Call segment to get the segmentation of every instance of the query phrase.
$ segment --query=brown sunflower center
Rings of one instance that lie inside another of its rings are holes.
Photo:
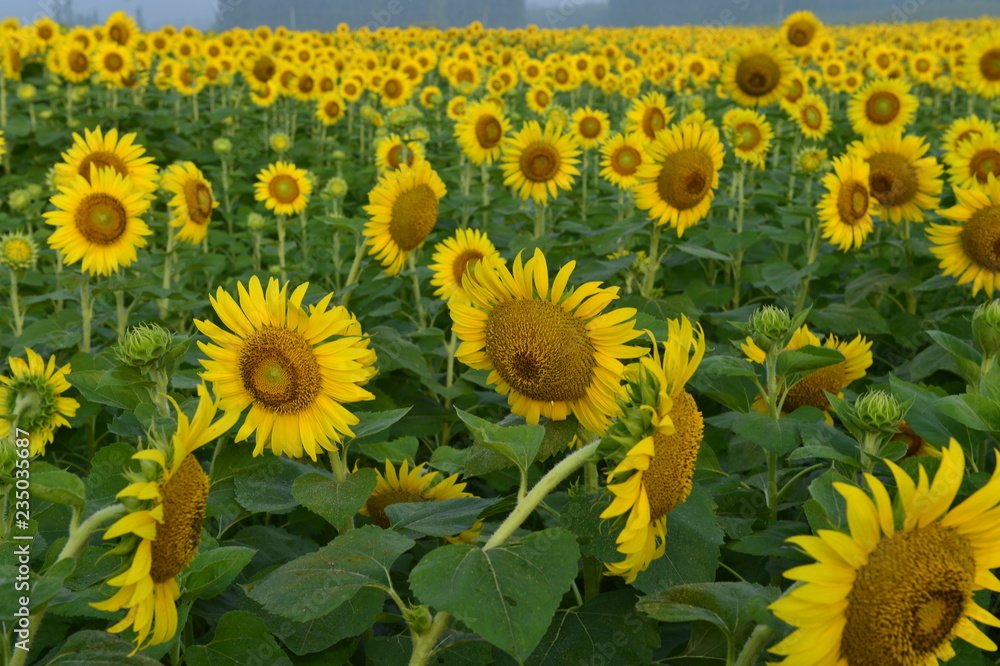
[[[47,25],[43,25],[36,28],[36,34],[42,41],[47,41],[53,37],[54,35],[53,31],[51,27]]]
[[[311,77],[307,75],[299,76],[298,83],[298,89],[302,92],[307,94],[311,92],[315,86],[315,82]]]
[[[490,313],[486,325],[486,352],[498,374],[515,391],[531,399],[546,402],[578,400],[585,396],[592,380],[595,366],[595,349],[582,320],[575,317],[557,304],[538,300],[519,299],[496,305]]]
[[[1000,81],[1000,48],[994,48],[987,51],[980,57],[979,64],[980,73],[986,79],[990,81]]]
[[[994,272],[1000,272],[1000,206],[992,206],[977,211],[964,223],[960,236],[961,244],[965,254],[969,257],[978,265]]]
[[[502,126],[499,120],[495,116],[489,115],[483,115],[477,119],[474,130],[477,141],[483,149],[491,149],[498,145],[502,138]]]
[[[779,64],[772,58],[766,54],[761,53],[748,56],[740,60],[736,68],[736,84],[744,94],[753,97],[764,97],[778,86],[781,76],[781,70]]]
[[[568,81],[570,76],[569,71],[563,68],[558,68],[555,73],[554,79],[558,83],[563,84]]]
[[[463,277],[469,265],[474,264],[483,258],[483,254],[477,250],[470,249],[462,252],[453,260],[452,267],[453,277],[457,285],[461,286]]]
[[[918,58],[915,62],[915,69],[920,72],[925,73],[931,70],[931,62],[925,58]]]
[[[688,148],[669,155],[665,159],[656,182],[660,198],[676,210],[687,210],[701,203],[712,187],[715,170],[712,159],[702,150],[695,148]]]
[[[783,413],[791,413],[803,406],[812,406],[822,410],[828,409],[830,404],[825,392],[836,395],[845,387],[845,365],[843,361],[815,371],[794,385],[787,395],[782,407]]]
[[[194,224],[203,225],[209,222],[213,208],[213,199],[211,191],[207,184],[202,181],[192,181],[185,184],[184,190],[185,200],[188,212],[188,216]]]
[[[339,118],[341,114],[341,106],[338,101],[334,100],[330,100],[325,103],[324,108],[324,112],[328,117],[333,118]]]
[[[385,83],[384,90],[385,96],[390,99],[396,99],[402,94],[403,88],[400,82],[394,79],[390,79]]]
[[[471,83],[475,81],[475,73],[471,69],[467,67],[459,68],[456,78],[457,81],[462,82]]]
[[[855,180],[848,180],[841,184],[840,190],[837,199],[838,216],[841,222],[853,226],[867,215],[869,203],[869,195],[867,185]]]
[[[600,135],[602,127],[600,120],[597,118],[592,116],[588,116],[583,118],[579,125],[579,131],[582,136],[587,139],[595,139]]]
[[[397,488],[372,496],[366,503],[366,508],[369,515],[375,523],[384,529],[389,529],[392,523],[385,512],[385,508],[391,505],[401,503],[418,503],[432,501],[419,493],[403,488]]]
[[[913,665],[927,663],[943,645],[950,642],[972,599],[976,567],[974,553],[968,541],[954,530],[933,522],[927,526],[900,533],[882,540],[868,558],[868,563],[861,567],[847,599],[846,620],[841,645],[841,657],[852,666],[881,666],[887,664]]]
[[[125,45],[128,41],[129,37],[129,29],[123,25],[115,24],[109,30],[109,36],[111,40],[121,45]]]
[[[126,209],[120,201],[111,195],[100,193],[89,194],[82,199],[77,208],[74,218],[75,225],[78,231],[88,242],[98,245],[111,245],[123,235],[126,229],[128,217]]]
[[[287,205],[292,203],[299,197],[300,189],[297,180],[288,174],[278,174],[272,178],[268,184],[268,189],[270,196],[281,204]]]
[[[800,109],[800,115],[803,125],[813,130],[820,130],[822,127],[824,116],[823,112],[816,105],[810,104],[804,104]]]
[[[163,583],[173,578],[184,570],[197,554],[210,483],[208,477],[195,457],[189,453],[174,474],[160,488],[163,511],[163,522],[157,525],[155,539],[152,543],[150,575],[155,583]]]
[[[265,82],[269,81],[276,74],[276,67],[272,59],[268,56],[263,56],[257,60],[253,68],[253,75],[258,81]]]
[[[787,34],[789,42],[797,47],[803,47],[808,45],[812,40],[815,33],[815,26],[811,23],[807,21],[796,21],[789,26]]]
[[[111,72],[119,72],[124,66],[124,61],[118,53],[109,53],[104,59],[104,65],[107,70]]]
[[[955,150],[963,142],[967,141],[982,135],[982,132],[977,129],[970,128],[960,133],[954,140],[954,144]]]
[[[996,177],[1000,178],[1000,151],[991,148],[978,151],[973,155],[969,162],[969,169],[970,175],[974,175],[978,182],[982,184],[988,183],[988,179],[990,174]]]
[[[540,107],[544,108],[548,106],[551,100],[550,95],[545,91],[537,91],[534,97],[536,104]]]
[[[628,146],[624,146],[617,149],[611,156],[611,164],[615,172],[623,176],[630,176],[635,174],[641,163],[641,157],[639,153],[635,148]]]
[[[910,201],[918,192],[918,183],[916,171],[906,158],[901,155],[893,153],[877,153],[869,156],[870,174],[869,180],[871,193],[881,204],[888,206],[902,205]]]
[[[266,326],[246,338],[239,352],[238,365],[243,385],[256,404],[269,411],[280,414],[295,414],[309,407],[322,389],[322,376],[312,345],[299,333],[283,327]]]
[[[98,168],[96,169],[112,168],[121,176],[127,176],[129,172],[125,163],[116,153],[109,151],[95,151],[86,155],[81,161],[77,172],[84,177],[89,183],[91,175],[91,166]]]
[[[435,225],[438,215],[439,205],[437,196],[429,185],[422,183],[398,195],[392,206],[391,221],[389,225],[389,234],[398,247],[404,251],[409,251],[419,246],[427,237]]]
[[[521,171],[525,178],[533,182],[547,182],[555,177],[559,172],[561,164],[561,159],[558,149],[553,145],[547,142],[538,142],[528,146],[522,153],[519,162]]]
[[[643,472],[642,483],[649,501],[651,521],[666,515],[687,498],[691,490],[693,472],[704,430],[703,418],[692,396],[686,391],[682,391],[673,398],[673,405],[669,415],[675,427],[675,433],[667,435],[657,432],[653,435],[654,452],[648,468]]]
[[[794,104],[800,99],[805,92],[805,88],[801,80],[794,78],[789,91],[785,97],[786,101]]]
[[[644,112],[641,125],[644,134],[651,139],[655,139],[657,133],[666,127],[666,116],[660,108],[656,107],[650,107]]]
[[[740,149],[744,151],[751,151],[757,148],[760,144],[762,140],[762,134],[760,129],[756,124],[747,122],[739,124],[736,128],[736,134],[737,144]]]
[[[894,93],[886,91],[878,91],[870,96],[866,102],[865,107],[865,113],[868,120],[875,124],[881,125],[888,124],[895,120],[898,116],[901,108],[901,104],[900,100]]]

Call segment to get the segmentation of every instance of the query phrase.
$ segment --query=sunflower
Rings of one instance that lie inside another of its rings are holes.
[[[823,183],[828,191],[823,197],[818,207],[823,237],[843,251],[860,248],[868,234],[873,230],[870,208],[871,194],[869,190],[869,165],[859,157],[843,156],[833,159],[834,172],[824,176]]]
[[[831,120],[828,106],[821,96],[813,93],[806,93],[799,100],[792,116],[805,137],[812,139],[823,139],[831,128]]]
[[[467,97],[460,95],[449,98],[446,107],[446,115],[453,120],[459,120],[464,116],[467,103]]]
[[[413,167],[425,159],[425,150],[421,143],[413,141],[405,141],[399,135],[392,133],[377,140],[375,144],[375,161],[377,166],[385,171],[391,171],[399,169],[404,163],[408,166]]]
[[[132,58],[130,52],[125,48],[113,42],[105,42],[96,49],[93,55],[96,66],[97,80],[119,86],[121,82],[122,75],[131,68]]]
[[[940,459],[942,456],[942,450],[935,447],[918,434],[903,419],[898,426],[898,432],[891,437],[889,441],[896,442],[904,442],[907,446],[907,450],[901,459],[905,459],[917,456],[928,456]]]
[[[111,129],[105,135],[100,126],[93,130],[85,129],[83,137],[74,132],[74,145],[62,155],[64,162],[56,164],[57,185],[71,185],[77,176],[81,176],[89,182],[92,175],[92,166],[98,169],[111,168],[119,175],[131,181],[136,191],[141,193],[145,198],[153,198],[157,183],[157,167],[152,163],[153,157],[143,157],[146,148],[135,142],[136,134],[132,133],[119,137],[118,129]]]
[[[848,117],[855,132],[864,135],[880,130],[902,130],[912,122],[919,103],[916,97],[910,93],[909,86],[901,80],[877,79],[868,82],[863,88],[853,95],[848,107]]]
[[[372,394],[360,387],[374,376],[376,356],[355,317],[342,306],[329,307],[333,294],[328,294],[307,311],[301,305],[309,283],[300,284],[288,297],[287,288],[271,277],[265,294],[256,275],[249,280],[249,289],[238,283],[239,303],[220,287],[211,302],[219,318],[232,332],[226,331],[210,321],[194,320],[197,327],[213,344],[198,343],[209,359],[200,361],[206,370],[201,376],[211,383],[224,411],[242,413],[249,405],[250,409],[234,441],[241,442],[256,432],[255,457],[269,444],[274,455],[302,456],[303,452],[315,461],[321,450],[333,451],[344,435],[353,435],[350,427],[360,421],[344,407],[343,403],[375,399]],[[335,335],[334,341],[323,342]]]
[[[774,134],[771,126],[764,116],[752,109],[731,109],[724,114],[722,122],[732,137],[734,153],[741,160],[761,169],[765,167],[765,158],[770,148]]]
[[[667,105],[665,96],[661,93],[653,91],[640,98],[634,100],[630,109],[627,113],[626,127],[628,132],[641,132],[650,141],[655,140],[659,132],[666,129],[674,115],[674,109]]]
[[[211,219],[212,211],[220,205],[213,197],[211,184],[205,179],[201,171],[191,161],[170,166],[163,180],[164,189],[176,196],[169,202],[172,217],[169,224],[180,229],[175,236],[177,240],[197,245],[206,237],[208,225]]]
[[[956,152],[963,143],[975,137],[996,129],[993,123],[972,115],[962,118],[955,119],[947,128],[941,138],[942,151],[947,154]]]
[[[422,89],[419,96],[420,103],[424,108],[431,109],[437,107],[443,98],[442,92],[439,87],[431,85],[433,86],[427,86]]]
[[[874,360],[870,349],[872,343],[859,334],[855,339],[849,342],[840,340],[834,336],[828,336],[823,346],[840,351],[846,359],[815,371],[799,381],[788,391],[781,408],[781,414],[789,414],[804,406],[812,406],[825,412],[828,422],[832,422],[828,412],[830,405],[826,392],[842,398],[842,391],[854,381],[863,377]],[[806,346],[820,346],[820,339],[808,329],[808,325],[802,325],[792,336],[784,350],[797,349]],[[763,365],[766,354],[748,336],[741,348],[749,360]],[[754,402],[754,408],[763,413],[767,410],[761,396]]]
[[[491,165],[499,158],[506,134],[511,130],[511,124],[502,110],[490,102],[481,101],[467,105],[465,114],[455,127],[455,135],[461,148],[474,164],[482,164]]]
[[[706,131],[696,124],[675,125],[658,134],[657,140],[646,145],[649,163],[641,165],[636,175],[638,183],[635,189],[635,202],[637,207],[648,212],[648,217],[660,225],[667,224],[676,229],[679,237],[688,229],[706,216],[714,199],[714,190],[718,187],[719,173],[723,162],[724,150],[719,140],[719,133],[714,129]]]
[[[937,77],[940,73],[940,59],[936,54],[930,52],[926,53],[914,53],[910,59],[910,72],[914,79],[919,83],[931,84]]]
[[[324,94],[318,99],[317,103],[315,116],[326,126],[331,126],[335,124],[344,116],[345,110],[344,99],[336,92],[329,92]]]
[[[647,162],[648,158],[645,153],[646,140],[643,134],[637,132],[626,135],[618,133],[611,136],[601,147],[601,170],[600,175],[614,185],[623,190],[632,189],[638,182],[636,175],[641,166]]]
[[[950,511],[964,476],[965,457],[960,445],[952,438],[932,481],[921,464],[917,483],[892,461],[885,461],[895,479],[903,515],[898,526],[889,492],[873,474],[864,474],[873,498],[856,485],[834,482],[834,488],[846,500],[849,531],[819,530],[817,536],[801,535],[787,539],[817,561],[785,571],[785,577],[803,583],[769,606],[776,616],[796,628],[794,632],[769,650],[787,657],[782,664],[847,664],[865,666],[872,664],[935,664],[956,655],[951,643],[958,637],[985,651],[994,651],[998,647],[972,621],[997,627],[1000,620],[974,602],[974,593],[979,590],[1000,591],[1000,581],[991,572],[1000,557],[1000,533],[995,522],[997,500],[1000,495],[1000,469],[996,469],[988,482]]]
[[[539,115],[544,114],[553,102],[553,94],[551,89],[546,85],[540,83],[531,87],[525,95],[527,106],[534,112]]]
[[[609,574],[625,576],[629,584],[656,559],[664,554],[667,531],[667,514],[686,500],[691,490],[695,464],[704,432],[703,418],[693,398],[684,388],[700,364],[705,351],[704,335],[700,328],[696,333],[687,317],[677,320],[668,320],[668,335],[661,360],[654,340],[654,358],[643,357],[634,371],[645,374],[641,381],[652,380],[658,388],[655,405],[643,405],[652,412],[653,433],[638,442],[608,476],[608,489],[615,498],[599,517],[612,518],[628,512],[628,519],[615,541],[624,560],[607,564]],[[617,476],[630,473],[629,478],[618,483],[610,483]]]
[[[763,107],[779,100],[790,91],[792,84],[793,66],[780,49],[776,49],[773,44],[761,40],[732,50],[721,68],[720,79],[726,94],[743,107]]]
[[[264,201],[267,209],[272,210],[278,215],[294,215],[303,211],[308,203],[312,188],[312,182],[306,171],[295,167],[294,163],[279,161],[261,170],[257,177],[258,181],[255,185],[255,200]]]
[[[959,144],[957,149],[944,155],[944,160],[949,168],[949,179],[953,188],[973,188],[985,191],[988,187],[988,183],[990,175],[1000,178],[1000,136],[994,128],[990,127],[980,134],[974,135]]]
[[[870,167],[870,192],[882,207],[876,211],[881,218],[897,223],[901,220],[919,222],[924,220],[924,211],[936,206],[943,184],[940,178],[942,167],[933,156],[924,157],[930,147],[924,138],[910,135],[904,137],[900,132],[878,132],[848,146],[848,153],[865,159]]]
[[[501,165],[504,175],[504,184],[513,188],[521,199],[532,199],[539,204],[545,204],[550,197],[555,198],[559,189],[568,190],[572,189],[574,177],[580,173],[577,167],[579,150],[570,135],[561,133],[559,128],[548,122],[543,130],[537,121],[527,121],[504,145]]]
[[[585,149],[595,148],[606,140],[610,132],[610,126],[608,114],[600,110],[594,110],[587,106],[574,111],[571,118],[571,131],[578,144]]]
[[[124,47],[128,46],[139,37],[140,33],[139,29],[135,20],[122,11],[115,11],[107,19],[105,25],[108,39],[112,42]]]
[[[624,369],[619,359],[640,357],[646,350],[625,346],[641,333],[634,330],[634,308],[621,308],[599,315],[618,295],[618,287],[602,288],[598,282],[589,282],[567,295],[566,288],[576,262],[572,260],[558,272],[550,289],[547,262],[540,249],[524,264],[519,253],[510,272],[497,256],[486,256],[463,276],[463,286],[472,304],[450,303],[454,331],[462,342],[455,357],[472,368],[491,371],[487,379],[501,395],[507,395],[512,413],[523,416],[529,424],[537,424],[541,415],[554,420],[564,420],[573,412],[585,428],[595,433],[604,433],[609,419],[620,411],[616,399]]]
[[[447,192],[442,180],[426,161],[419,161],[412,168],[404,164],[396,171],[386,173],[369,193],[369,204],[365,208],[370,218],[363,231],[371,255],[381,262],[387,273],[394,275],[399,273],[410,252],[421,245],[436,225],[439,209],[439,201]]]
[[[385,106],[391,108],[402,106],[407,103],[412,94],[413,86],[406,76],[391,71],[386,73],[379,86],[380,101]]]
[[[375,524],[384,529],[391,529],[391,521],[384,511],[387,506],[402,503],[417,503],[447,500],[474,496],[465,491],[466,483],[458,483],[458,473],[438,481],[438,471],[425,472],[425,462],[410,469],[408,460],[404,459],[399,468],[398,473],[391,461],[385,460],[385,474],[376,468],[377,485],[364,506],[360,511],[361,515],[370,517]]]
[[[138,217],[148,210],[150,203],[144,192],[136,190],[131,180],[124,178],[111,168],[96,169],[92,171],[90,182],[78,175],[69,185],[59,186],[60,194],[53,196],[50,201],[58,210],[44,213],[47,223],[57,227],[48,240],[49,246],[60,251],[66,264],[73,264],[82,259],[82,271],[105,276],[137,261],[136,247],[146,247],[147,241],[144,237],[152,233],[146,224]]]
[[[785,18],[781,31],[784,45],[799,55],[806,55],[811,53],[817,36],[822,30],[822,24],[811,11],[799,11],[791,14]]]
[[[61,395],[72,387],[65,377],[71,372],[71,366],[67,364],[57,369],[55,356],[50,356],[47,362],[30,348],[24,348],[27,360],[17,357],[9,357],[10,376],[0,375],[0,440],[9,437],[15,428],[27,431],[29,440],[29,454],[33,456],[44,455],[46,445],[53,441],[55,428],[70,425],[66,419],[74,417],[80,405],[76,400]]]
[[[945,275],[958,277],[958,285],[972,283],[973,297],[982,289],[990,297],[1000,289],[1000,180],[990,174],[986,190],[955,188],[957,206],[937,212],[943,217],[961,224],[957,226],[930,224],[927,234],[932,243],[930,250],[940,261],[940,267]]]
[[[207,389],[201,384],[196,412],[191,420],[177,407],[177,427],[169,443],[163,442],[135,454],[132,458],[142,462],[143,473],[135,475],[131,484],[117,494],[129,508],[129,513],[109,527],[103,536],[105,540],[121,536],[135,544],[128,565],[106,580],[107,585],[120,589],[106,601],[89,604],[99,610],[113,612],[127,608],[127,616],[107,630],[115,634],[131,627],[135,634],[136,650],[170,641],[178,630],[177,600],[181,594],[177,578],[194,559],[198,552],[210,481],[192,452],[222,435],[236,422],[238,412],[226,413],[213,422],[218,405],[210,399]]]
[[[973,42],[964,54],[964,64],[962,71],[970,89],[981,97],[992,99],[1000,95],[1000,30],[995,30],[984,34]]]
[[[495,256],[499,257],[499,253],[483,231],[468,229],[458,229],[454,237],[448,238],[436,245],[430,268],[434,273],[430,283],[437,288],[434,295],[448,301],[455,299],[469,300],[463,286],[462,280],[466,270],[487,256]]]

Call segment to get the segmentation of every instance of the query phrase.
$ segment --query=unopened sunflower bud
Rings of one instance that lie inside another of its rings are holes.
[[[336,162],[342,162],[346,161],[347,157],[346,153],[341,150],[334,150],[331,156],[332,160]]]
[[[1000,355],[1000,300],[994,300],[978,307],[973,316],[972,322],[973,338],[985,357],[992,358]]]
[[[18,87],[17,92],[17,97],[23,101],[31,101],[37,96],[37,89],[32,84],[25,84]]]
[[[855,415],[860,424],[871,431],[883,433],[896,432],[906,413],[906,406],[900,404],[896,397],[889,393],[879,390],[871,390],[858,398],[855,403],[854,408]]]
[[[42,197],[44,191],[41,185],[37,183],[32,183],[26,186],[27,191],[32,200],[38,199]]]
[[[338,176],[333,176],[327,184],[326,191],[331,198],[338,199],[342,199],[346,196],[348,189],[348,185],[345,179]]]
[[[278,132],[272,134],[269,138],[269,143],[272,149],[279,153],[285,153],[291,146],[291,141],[288,135],[282,132]]]
[[[756,310],[749,318],[747,329],[752,340],[760,349],[766,353],[770,352],[773,348],[783,346],[785,337],[791,329],[791,318],[787,310],[770,305],[765,305]]]
[[[171,334],[158,325],[154,324],[143,324],[131,328],[118,342],[115,348],[116,357],[124,364],[139,368],[148,368],[165,356],[170,349],[172,341]]]
[[[231,140],[225,137],[219,137],[214,140],[212,145],[214,153],[221,155],[227,155],[231,153],[233,149],[233,146]]]
[[[20,188],[11,192],[8,198],[8,202],[11,209],[15,211],[23,210],[30,204],[32,199],[29,191],[25,188]]]
[[[405,620],[411,629],[417,634],[421,634],[429,629],[431,622],[431,615],[428,607],[424,605],[410,607],[402,609]]]
[[[34,265],[38,256],[37,246],[31,236],[22,232],[12,232],[0,237],[0,266],[4,266],[16,271],[26,270]]]
[[[254,232],[261,232],[266,226],[266,219],[260,214],[252,211],[247,218],[247,227]]]

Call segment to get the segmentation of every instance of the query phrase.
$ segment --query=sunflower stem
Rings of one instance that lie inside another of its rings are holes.
[[[602,575],[602,565],[594,557],[582,557],[584,582],[584,601],[588,601],[599,595]],[[593,494],[599,491],[598,471],[596,462],[589,461],[584,464],[584,487],[586,493]]]
[[[413,635],[413,648],[408,666],[424,666],[432,655],[436,642],[450,621],[452,617],[449,613],[441,611],[434,618],[429,628],[425,631],[419,634]]]
[[[118,338],[122,338],[125,334],[127,326],[127,321],[128,317],[124,301],[124,290],[115,290],[114,294],[116,303],[116,330]]]
[[[81,351],[88,353],[91,351],[91,329],[93,310],[93,304],[91,298],[89,286],[89,274],[85,274],[81,287],[81,303],[82,331],[83,339],[81,345]]]
[[[588,200],[588,186],[589,166],[588,161],[589,151],[585,150],[584,149],[582,159],[582,180],[581,217],[584,222],[587,218]]]
[[[357,284],[361,269],[361,263],[364,255],[361,237],[357,238],[354,258],[346,281],[342,289],[343,295],[341,306],[347,307],[351,296],[350,288]]]
[[[537,239],[541,238],[545,233],[545,223],[546,205],[536,202],[535,206],[536,210],[535,222],[534,223],[534,238]]]
[[[489,216],[490,196],[489,191],[490,177],[486,159],[484,159],[480,166],[480,171],[482,187],[483,222],[485,228],[489,222]]]
[[[278,242],[277,246],[280,274],[280,278],[283,283],[287,280],[287,276],[285,258],[285,238],[286,234],[285,223],[285,215],[277,215],[277,228]]]
[[[233,234],[232,207],[230,194],[228,158],[223,157],[221,161],[222,173],[223,200],[225,206],[227,230],[229,234]]]
[[[166,291],[170,290],[172,277],[172,267],[173,255],[175,250],[174,233],[174,227],[168,223],[167,228],[167,242],[164,260],[164,264],[162,284],[162,288]],[[169,312],[169,297],[165,296],[159,300],[159,308],[160,318],[165,320]]]
[[[645,298],[650,298],[654,287],[656,274],[659,264],[658,248],[661,232],[661,226],[655,223],[651,232],[651,238],[645,274],[641,289],[641,295]]]
[[[328,451],[331,467],[338,484],[342,484],[346,479],[348,475],[346,460],[346,446],[341,444],[341,450],[332,450]],[[354,520],[352,516],[341,526],[337,526],[338,532],[342,534],[354,528]]]
[[[736,177],[738,200],[738,204],[736,222],[736,233],[737,237],[741,236],[743,232],[743,228],[745,208],[745,192],[746,162],[741,162],[740,170]],[[741,283],[742,265],[744,257],[744,251],[742,246],[737,250],[735,259],[732,265],[733,275],[733,308],[739,308],[741,299]]]
[[[308,225],[304,207],[300,214],[300,221],[302,240],[302,253],[305,260],[309,261]]]
[[[11,281],[10,290],[10,303],[12,311],[12,325],[15,336],[19,338],[23,330],[24,314],[20,311],[19,296],[19,287],[17,275],[13,268],[10,268],[10,277]]]
[[[414,253],[410,253],[408,259],[413,286],[414,294],[418,316],[419,329],[422,330],[426,328],[426,318],[421,297],[420,284],[416,262]]]
[[[736,666],[753,666],[757,656],[773,635],[773,631],[767,624],[758,624],[750,636],[733,664]]]
[[[550,492],[570,475],[588,461],[596,450],[601,440],[596,440],[566,457],[541,478],[532,489],[517,505],[483,547],[483,550],[492,549],[503,544],[534,511]]]

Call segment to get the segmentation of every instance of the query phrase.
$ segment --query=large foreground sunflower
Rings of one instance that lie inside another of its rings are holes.
[[[990,297],[1000,289],[1000,180],[990,175],[986,192],[975,189],[955,188],[957,206],[938,212],[941,216],[961,224],[957,226],[930,224],[927,234],[932,243],[931,252],[940,259],[940,267],[945,275],[957,276],[959,285],[972,283],[973,297],[982,289]]]
[[[721,68],[720,79],[726,94],[741,106],[750,107],[763,107],[779,100],[788,92],[792,84],[793,65],[781,50],[766,42],[758,41],[732,50]]]
[[[925,211],[936,206],[943,184],[941,179],[942,167],[933,156],[925,156],[929,149],[929,144],[922,137],[910,135],[904,137],[900,132],[881,131],[851,144],[848,148],[848,153],[866,160],[870,168],[870,193],[882,206],[876,210],[879,217],[897,223],[903,220],[918,222],[924,220]]]
[[[297,168],[293,163],[279,161],[261,170],[257,176],[258,182],[254,183],[255,191],[255,200],[264,202],[266,208],[278,215],[297,215],[305,209],[312,191],[312,181],[305,170]]]
[[[430,268],[434,273],[430,283],[437,288],[435,295],[445,300],[460,299],[469,299],[463,287],[463,278],[467,269],[488,256],[499,256],[498,251],[484,232],[471,229],[457,229],[455,236],[446,239],[436,245]]]
[[[116,496],[125,499],[130,511],[105,531],[104,540],[121,536],[136,543],[126,566],[106,581],[108,585],[120,588],[110,599],[90,604],[96,609],[113,612],[127,608],[127,616],[107,630],[115,634],[131,627],[135,634],[136,649],[168,642],[177,633],[178,621],[176,602],[180,595],[177,578],[197,555],[209,488],[209,479],[192,452],[226,432],[236,421],[238,412],[228,412],[212,423],[218,409],[203,385],[199,387],[199,405],[192,421],[178,409],[176,431],[169,442],[158,442],[156,446],[136,453],[132,458],[143,462],[143,473]]]
[[[949,510],[963,481],[965,458],[961,446],[953,439],[942,453],[940,467],[931,482],[922,465],[917,483],[893,462],[886,461],[895,479],[903,516],[897,520],[888,491],[874,475],[865,475],[872,497],[855,485],[834,482],[835,489],[846,500],[849,531],[819,530],[817,536],[801,535],[787,539],[817,561],[785,572],[787,578],[805,583],[769,606],[776,616],[797,629],[769,651],[786,657],[783,666],[798,664],[820,666],[893,664],[926,665],[956,656],[952,643],[958,637],[985,651],[996,651],[997,645],[974,624],[974,620],[998,628],[1000,620],[978,605],[972,595],[981,589],[1000,593],[1000,580],[990,571],[1000,564],[1000,531],[996,521],[1000,496],[1000,464],[988,482],[959,505]]]
[[[871,194],[869,190],[869,165],[859,157],[843,156],[833,160],[834,172],[824,176],[823,183],[827,190],[818,206],[823,237],[843,251],[859,248],[873,229],[871,214]]]
[[[57,369],[54,354],[46,361],[29,347],[24,349],[27,360],[17,357],[9,356],[10,376],[0,375],[0,440],[9,437],[13,427],[28,432],[30,456],[44,455],[46,445],[52,442],[55,428],[70,425],[65,418],[75,416],[79,403],[75,400],[61,395],[71,388],[65,376],[72,371],[69,363]],[[20,438],[21,434],[15,434],[15,438]]]
[[[83,137],[74,132],[74,145],[62,155],[64,162],[55,165],[57,185],[70,186],[78,175],[89,181],[92,179],[92,166],[98,170],[110,168],[121,176],[131,180],[136,190],[148,198],[152,198],[157,184],[157,170],[152,157],[144,156],[145,148],[135,142],[136,133],[126,134],[120,137],[117,129],[111,129],[105,135],[100,126],[93,130],[85,129]]]
[[[570,135],[562,133],[561,128],[551,123],[546,123],[544,131],[537,121],[529,121],[504,144],[501,166],[504,174],[504,184],[513,188],[521,199],[533,199],[536,203],[545,204],[550,197],[556,197],[559,189],[571,190],[575,177],[580,173],[577,167],[579,151]]]
[[[547,262],[538,248],[532,258],[523,263],[519,253],[510,272],[496,256],[486,257],[463,276],[463,286],[472,304],[452,303],[450,308],[456,334],[462,342],[455,357],[470,367],[492,371],[486,380],[508,399],[512,412],[537,425],[540,416],[563,421],[572,412],[588,430],[600,434],[606,429],[609,417],[618,413],[617,396],[624,368],[619,359],[640,357],[646,351],[626,344],[641,334],[634,330],[634,308],[623,308],[600,314],[618,295],[618,287],[602,288],[598,282],[589,282],[567,294],[566,289],[576,261],[571,261],[558,272],[550,288]]]
[[[191,161],[169,166],[163,182],[164,188],[175,195],[169,202],[171,213],[170,225],[180,228],[175,237],[180,241],[189,242],[196,245],[206,237],[208,225],[211,219],[212,212],[220,203],[214,200],[211,184],[205,179],[201,171]]]
[[[882,130],[901,131],[911,123],[919,105],[917,98],[911,93],[908,85],[903,81],[895,79],[877,79],[869,82],[853,95],[848,107],[848,117],[855,132],[865,135]]]
[[[701,361],[705,350],[704,335],[700,328],[696,333],[687,317],[668,321],[668,337],[665,343],[661,362],[654,343],[654,358],[642,358],[635,372],[646,374],[640,381],[654,380],[658,387],[657,404],[647,406],[652,412],[653,434],[643,439],[629,450],[625,457],[608,476],[609,482],[617,476],[631,473],[625,481],[607,485],[615,498],[600,518],[611,518],[628,512],[628,517],[616,540],[618,551],[626,557],[620,562],[607,564],[609,573],[624,576],[629,584],[655,559],[664,554],[667,529],[667,514],[687,499],[691,490],[693,473],[704,430],[702,415],[685,385],[690,380]]]
[[[402,164],[398,170],[385,173],[369,194],[369,204],[365,208],[370,218],[363,231],[370,252],[392,276],[398,274],[411,251],[420,246],[435,227],[439,210],[439,201],[447,192],[442,180],[426,161],[419,161],[413,168]]]
[[[657,135],[657,140],[646,145],[645,151],[650,161],[642,165],[636,175],[635,202],[637,207],[648,212],[648,216],[659,225],[668,224],[680,235],[707,215],[714,197],[714,191],[717,187],[724,154],[718,131],[711,129],[707,130],[696,124],[673,125]]]
[[[361,386],[374,376],[376,356],[355,317],[342,306],[329,307],[333,294],[328,294],[307,311],[301,305],[309,283],[301,284],[289,297],[287,287],[271,277],[265,294],[256,275],[249,280],[249,290],[238,282],[239,302],[220,287],[211,302],[220,319],[232,333],[209,321],[195,320],[198,330],[210,338],[212,344],[198,343],[210,359],[200,361],[206,370],[201,377],[210,382],[223,410],[240,413],[251,407],[234,441],[241,442],[256,432],[255,457],[269,444],[274,454],[301,457],[304,453],[314,460],[322,450],[336,450],[336,445],[360,421],[342,405],[375,398]]]
[[[66,185],[60,187],[60,194],[53,196],[50,201],[58,210],[46,212],[47,223],[57,227],[48,240],[49,246],[60,251],[66,264],[73,264],[82,260],[82,270],[104,276],[137,261],[136,247],[145,247],[147,242],[144,237],[153,233],[139,217],[149,209],[150,201],[143,190],[134,188],[133,181],[110,168],[94,169],[89,181],[82,176],[76,176]]]
[[[487,100],[467,105],[465,114],[455,127],[455,135],[461,148],[474,164],[484,164],[491,165],[498,159],[506,135],[511,129],[510,121],[498,106]]]

